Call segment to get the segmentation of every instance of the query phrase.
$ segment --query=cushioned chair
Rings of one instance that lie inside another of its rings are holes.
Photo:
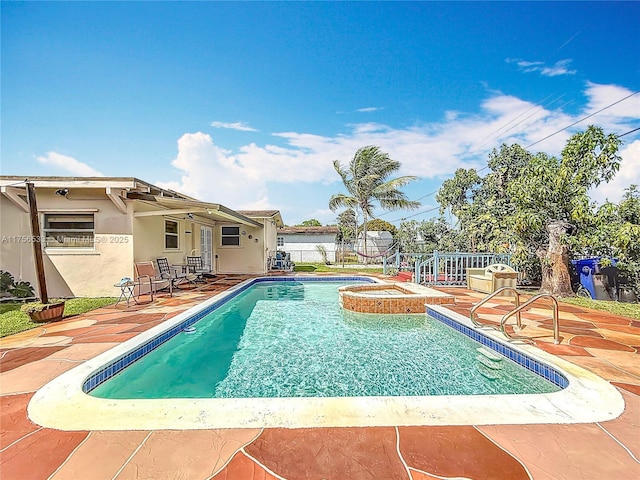
[[[468,289],[486,293],[492,293],[502,287],[509,286],[515,289],[518,274],[514,269],[507,265],[503,264],[493,264],[483,268],[471,268],[467,269],[467,285]],[[511,294],[506,292],[501,295],[507,296]]]
[[[168,289],[171,297],[172,295],[172,288],[173,286],[171,281],[163,278],[156,270],[152,261],[146,261],[142,262],[134,262],[135,280],[134,294],[137,296],[144,294],[149,294],[151,298],[153,302],[153,295],[162,290]]]

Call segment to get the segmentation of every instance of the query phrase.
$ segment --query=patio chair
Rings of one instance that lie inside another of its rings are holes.
[[[212,273],[210,269],[205,267],[203,260],[200,256],[187,256],[187,266],[188,272],[196,276],[196,281],[206,282],[205,277],[213,277]]]
[[[275,259],[271,265],[271,269],[278,270],[282,270],[289,271],[293,270],[294,265],[291,261],[289,253],[277,251],[276,254]]]
[[[172,288],[173,286],[171,281],[163,278],[156,270],[152,261],[134,262],[135,278],[135,284],[134,291],[138,297],[142,294],[150,293],[151,301],[153,301],[153,294],[165,289],[169,289],[170,296],[172,296]]]
[[[183,271],[183,267],[179,267],[171,266],[167,258],[157,258],[156,260],[161,277],[167,280],[170,280],[172,287],[179,288],[179,285],[185,282],[195,285],[195,275],[185,271]]]
[[[285,261],[283,253],[282,254],[280,251],[276,252],[275,260],[272,266],[273,269],[279,270],[283,270],[284,268],[284,263]]]

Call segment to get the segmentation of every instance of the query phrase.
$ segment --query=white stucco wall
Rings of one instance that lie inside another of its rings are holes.
[[[321,245],[326,249],[328,262],[335,262],[335,234],[299,234],[279,233],[278,236],[283,238],[285,244],[277,249],[289,253],[293,262],[305,262],[314,263],[323,262],[322,256],[316,246]]]
[[[84,187],[72,187],[67,197],[54,194],[55,188],[37,187],[36,191],[41,227],[45,213],[92,213],[94,217],[95,246],[86,248],[44,248],[45,272],[49,297],[117,296],[121,291],[113,285],[124,277],[134,277],[134,261],[154,261],[159,257],[166,257],[170,264],[185,264],[187,255],[200,255],[202,251],[200,231],[203,225],[212,228],[213,269],[218,273],[263,274],[266,270],[266,252],[276,249],[276,230],[274,224],[265,218],[265,228],[215,221],[206,215],[195,215],[191,218],[185,214],[176,213],[172,216],[157,215],[158,210],[155,205],[131,200],[122,200],[128,212],[122,213],[107,196],[104,187]],[[0,269],[7,270],[18,280],[29,281],[37,290],[37,282],[32,244],[23,239],[31,239],[29,214],[0,193],[0,234],[3,240],[0,246]],[[221,246],[221,229],[222,225],[238,225],[245,234],[240,236],[240,246]],[[178,249],[165,248],[165,218],[178,223]],[[154,213],[147,216],[135,216],[144,212]]]
[[[217,264],[217,269],[218,273],[260,274],[265,272],[265,255],[264,228],[250,227],[245,225],[230,223],[219,223],[214,230],[214,249],[218,255]],[[224,226],[239,226],[241,232],[245,231],[245,235],[240,235],[240,246],[221,246],[221,228]]]
[[[133,254],[133,244],[131,220],[132,211],[123,215],[104,194],[97,191],[83,191],[82,198],[74,199],[70,194],[68,198],[54,195],[54,189],[36,189],[37,203],[42,230],[44,214],[53,211],[60,213],[88,213],[89,209],[94,215],[94,246],[90,248],[44,248],[43,253],[48,297],[112,296],[119,292],[112,285],[124,276],[132,276]],[[30,282],[37,291],[37,282],[32,243],[21,241],[21,237],[31,237],[29,215],[3,196],[0,200],[0,226],[1,234],[6,241],[2,243],[0,262],[3,269],[7,270],[17,278]]]

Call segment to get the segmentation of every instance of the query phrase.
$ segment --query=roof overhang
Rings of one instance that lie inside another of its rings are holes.
[[[281,214],[279,210],[239,210],[238,213],[253,219],[267,219],[278,228],[283,227],[284,225]]]
[[[134,213],[134,217],[165,216],[193,214],[216,221],[238,223],[252,227],[263,228],[263,224],[245,216],[223,205],[193,200],[186,200],[156,196],[155,195],[154,200],[137,200],[143,203],[162,208],[149,211],[143,211]]]
[[[80,189],[101,190],[114,204],[119,211],[123,213],[128,212],[124,200],[141,196],[146,196],[152,198],[157,195],[161,196],[176,197],[192,200],[191,198],[172,191],[163,189],[133,177],[57,177],[37,176],[28,178],[13,176],[0,176],[0,193],[24,211],[28,211],[26,200],[26,182],[32,183],[36,189],[54,189],[64,190],[68,194],[70,189],[73,192]]]

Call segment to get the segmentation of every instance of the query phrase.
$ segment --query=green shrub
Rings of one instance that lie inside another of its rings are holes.
[[[8,272],[0,270],[0,294],[21,298],[34,297],[34,290],[29,282],[21,281],[15,283],[14,277]]]

